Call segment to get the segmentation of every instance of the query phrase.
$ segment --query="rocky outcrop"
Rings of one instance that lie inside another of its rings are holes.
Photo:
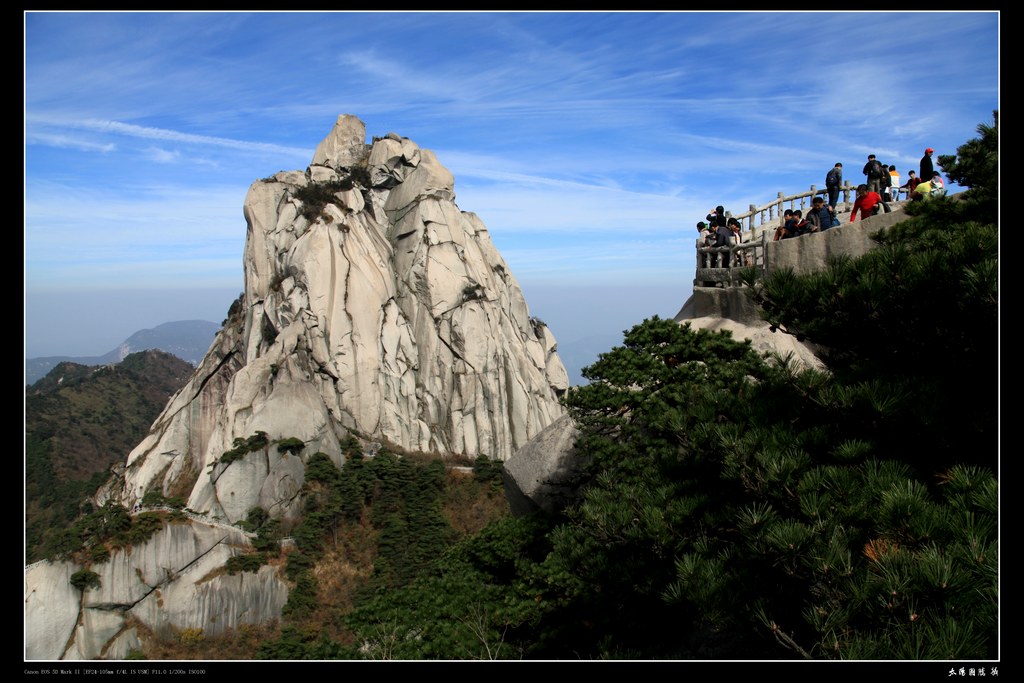
[[[729,288],[695,287],[693,293],[674,318],[675,322],[690,324],[693,328],[730,332],[734,339],[750,341],[753,349],[760,354],[776,354],[784,358],[789,357],[797,366],[819,368],[824,367],[811,345],[797,340],[794,336],[777,331],[773,332],[767,322],[762,319],[746,288],[733,287]]]
[[[712,331],[729,330],[734,338],[749,340],[756,351],[763,353],[776,353],[783,357],[791,357],[799,366],[821,368],[822,364],[811,345],[798,341],[792,336],[778,332],[772,332],[767,322],[762,319],[746,288],[738,287],[695,287],[692,293],[673,320]],[[804,235],[799,238],[768,242],[766,246],[766,270],[770,272],[787,268],[799,273],[808,273],[820,269],[832,258],[839,256],[859,257],[877,246],[872,237],[881,229],[889,227],[907,218],[902,205],[893,204],[894,211],[835,227],[820,233]]]
[[[250,548],[246,535],[232,525],[258,505],[289,527],[300,519],[305,459],[319,451],[343,466],[342,443],[351,436],[404,449],[505,459],[564,413],[558,399],[569,383],[548,327],[530,316],[521,290],[478,217],[456,207],[453,177],[429,151],[393,133],[366,145],[365,126],[356,117],[342,115],[305,171],[281,172],[252,184],[244,203],[247,235],[244,257],[245,290],[190,380],[168,403],[149,433],[96,496],[97,504],[113,500],[130,507],[150,491],[185,499],[195,522],[167,525],[150,541],[94,567],[101,584],[82,593],[68,585],[76,565],[44,562],[26,569],[26,658],[121,658],[147,634],[166,635],[175,629],[202,628],[207,635],[245,624],[279,619],[288,589],[272,566],[232,576],[219,570],[230,556]]]
[[[276,567],[265,566],[256,571],[229,575],[221,571],[228,558],[249,548],[249,539],[238,529],[227,526],[189,522],[168,524],[149,541],[131,548],[115,550],[108,561],[90,567],[99,577],[99,586],[79,592],[69,581],[77,566],[69,562],[39,562],[25,570],[25,659],[121,659],[141,644],[139,626],[146,632],[165,637],[187,628],[201,629],[210,636],[246,624],[259,624],[278,618],[288,595],[288,587],[277,575]]]
[[[542,322],[531,318],[520,287],[492,243],[481,219],[456,207],[453,178],[430,151],[392,133],[365,145],[365,127],[357,118],[343,114],[317,150],[308,171],[281,172],[252,184],[243,208],[248,228],[244,259],[246,292],[189,384],[171,401],[147,438],[129,456],[120,496],[128,504],[155,487],[167,495],[187,495],[189,508],[228,521],[240,520],[256,504],[287,520],[297,518],[297,493],[303,480],[302,458],[279,452],[273,442],[292,436],[305,442],[304,457],[321,450],[342,465],[340,442],[350,433],[411,450],[505,459],[564,412],[557,400],[569,383],[552,334]],[[228,463],[222,454],[258,432],[265,432],[270,443]]]

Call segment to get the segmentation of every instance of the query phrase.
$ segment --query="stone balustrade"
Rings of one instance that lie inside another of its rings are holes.
[[[816,235],[824,236],[839,229],[835,228],[788,240],[773,242],[774,234],[783,221],[783,215],[786,209],[806,211],[815,195],[821,195],[827,199],[827,191],[812,185],[808,191],[789,195],[779,192],[777,198],[762,206],[751,205],[746,213],[735,215],[727,211],[726,218],[736,218],[741,226],[738,243],[722,247],[706,247],[700,239],[696,240],[696,270],[694,287],[736,286],[740,284],[740,273],[744,268],[755,267],[760,277],[774,267],[781,267],[787,259],[781,256],[780,247]],[[841,226],[847,226],[857,187],[847,183],[840,189],[840,200],[835,207]],[[887,213],[854,223],[859,227],[882,226],[876,219],[895,214]],[[894,200],[888,205],[902,216],[903,200]],[[793,246],[787,251],[800,252],[806,251]],[[859,246],[852,250],[858,254],[865,250]]]

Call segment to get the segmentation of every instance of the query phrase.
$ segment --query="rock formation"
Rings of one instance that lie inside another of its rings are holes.
[[[79,594],[67,584],[73,566],[43,562],[26,570],[26,658],[119,657],[139,639],[129,615],[146,629],[203,628],[208,632],[279,616],[288,588],[269,567],[239,576],[204,577],[248,544],[243,534],[224,525],[240,521],[257,505],[290,524],[300,517],[305,458],[319,451],[343,465],[342,442],[350,435],[411,450],[505,459],[564,413],[558,400],[569,380],[548,327],[530,316],[520,287],[492,243],[482,220],[456,206],[453,178],[430,151],[392,133],[367,145],[364,123],[344,114],[315,152],[312,164],[304,171],[281,172],[253,183],[244,202],[247,236],[244,258],[245,290],[190,381],[171,400],[117,476],[96,497],[97,504],[114,499],[129,508],[150,490],[185,499],[200,521],[168,525],[142,549],[116,554],[99,568],[102,587]],[[304,443],[300,454],[276,444],[293,436]]]
[[[350,432],[412,450],[506,458],[563,413],[557,399],[569,384],[549,329],[529,315],[522,292],[477,215],[460,211],[454,202],[453,178],[430,151],[392,133],[366,146],[364,123],[344,114],[317,150],[307,172],[281,172],[251,185],[243,207],[248,229],[244,260],[245,290],[241,306],[185,388],[169,404],[148,438],[129,455],[123,497],[130,502],[152,488],[187,493],[189,508],[237,522],[255,505],[288,517],[303,476],[302,462],[271,447],[226,465],[218,461],[236,440],[264,431],[272,441],[293,436],[306,443],[306,454],[322,451],[342,465],[340,442]]]

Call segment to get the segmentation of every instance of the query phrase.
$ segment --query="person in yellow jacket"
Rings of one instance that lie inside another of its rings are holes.
[[[900,176],[895,164],[889,168],[889,173],[891,181],[891,195],[893,201],[898,200],[899,196],[900,182]]]
[[[919,183],[911,194],[911,199],[915,201],[919,201],[927,198],[931,195],[932,185],[930,180]]]

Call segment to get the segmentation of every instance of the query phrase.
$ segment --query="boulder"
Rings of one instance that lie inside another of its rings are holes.
[[[541,510],[551,515],[558,512],[575,500],[583,475],[584,460],[576,455],[574,444],[579,432],[574,422],[569,415],[563,415],[537,435],[515,453],[505,464],[503,478],[504,487],[513,514],[524,515]]]

